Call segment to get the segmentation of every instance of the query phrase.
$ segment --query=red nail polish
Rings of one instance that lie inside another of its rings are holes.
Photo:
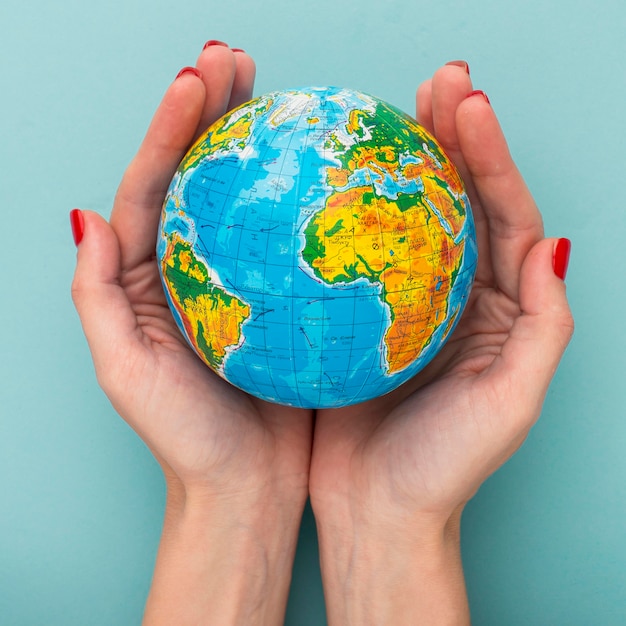
[[[490,101],[488,97],[484,91],[480,90],[475,90],[468,93],[467,98],[479,95],[490,105]]]
[[[446,65],[451,66],[455,66],[460,67],[464,69],[469,76],[470,72],[469,65],[466,61],[460,60],[456,60],[446,63]]]
[[[202,78],[202,74],[201,73],[197,68],[189,66],[190,67],[185,67],[177,74],[176,79],[180,77],[185,74],[192,74],[200,78]]]
[[[81,210],[77,209],[73,209],[70,213],[70,222],[74,241],[76,246],[80,244],[83,238],[84,232],[84,218]]]
[[[571,247],[571,241],[566,238],[560,238],[556,243],[553,254],[553,266],[554,272],[561,280],[565,280],[569,262]]]
[[[228,47],[228,44],[218,40],[208,40],[204,45],[203,49],[205,49],[212,46],[219,46]]]
[[[231,48],[231,51],[234,52],[238,52],[245,53],[245,50],[244,50],[240,48]]]

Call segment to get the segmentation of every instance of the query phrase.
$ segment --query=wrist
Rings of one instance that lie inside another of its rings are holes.
[[[270,493],[263,489],[250,493],[218,494],[199,487],[189,488],[176,481],[168,481],[168,491],[163,530],[151,592],[147,602],[144,623],[148,625],[212,623],[219,626],[246,623],[263,625],[281,623],[286,605],[301,516],[306,498],[301,496],[290,500],[282,494]]]
[[[416,516],[412,518],[395,519],[379,511],[359,511],[353,508],[347,515],[316,515],[319,538],[321,564],[330,625],[375,624],[446,626],[459,626],[469,624],[469,615],[462,567],[460,545],[460,509],[447,518],[431,515]]]
[[[260,481],[247,485],[230,485],[226,487],[216,487],[210,484],[184,483],[166,472],[166,498],[165,521],[178,518],[183,515],[205,519],[219,517],[224,525],[237,526],[242,519],[251,520],[255,528],[261,525],[271,511],[272,524],[281,520],[288,525],[295,518],[300,519],[308,497],[308,489],[306,476],[301,480],[293,480],[276,483],[269,481]]]

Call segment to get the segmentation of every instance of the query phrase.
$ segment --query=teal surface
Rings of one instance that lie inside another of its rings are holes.
[[[624,286],[626,218],[622,187],[626,170],[626,125],[623,114],[626,7],[621,0],[554,2],[530,0],[513,4],[494,0],[423,2],[412,0],[320,0],[312,3],[204,0],[151,2],[134,0],[89,3],[76,0],[4,2],[0,6],[0,177],[2,189],[0,360],[0,625],[105,626],[139,624],[160,532],[164,493],[159,469],[144,445],[114,412],[98,388],[69,291],[75,256],[67,214],[75,205],[108,214],[119,179],[139,143],[163,91],[182,66],[193,63],[205,40],[215,38],[249,51],[258,62],[257,94],[304,83],[345,85],[371,93],[407,111],[413,110],[415,87],[446,60],[467,59],[476,86],[486,91],[501,119],[514,154],[543,211],[548,236],[570,236],[573,246],[567,285],[578,328],[549,392],[543,416],[518,454],[485,484],[465,512],[463,531],[464,559],[474,623],[486,626],[623,626],[626,622],[626,440]],[[288,626],[325,624],[313,521],[308,510],[303,523],[287,617]]]

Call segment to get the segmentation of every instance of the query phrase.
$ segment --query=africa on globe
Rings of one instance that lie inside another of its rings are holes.
[[[214,123],[189,151],[178,168],[164,202],[157,245],[157,256],[166,297],[178,326],[192,348],[211,369],[237,387],[269,402],[308,408],[341,407],[381,396],[410,379],[433,359],[457,325],[473,284],[477,258],[474,222],[461,178],[437,141],[412,118],[377,98],[352,90],[329,86],[272,92],[236,108]]]

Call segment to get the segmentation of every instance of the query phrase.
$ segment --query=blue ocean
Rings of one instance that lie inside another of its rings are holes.
[[[325,169],[339,165],[331,149],[319,148],[328,145],[325,140],[345,122],[346,110],[339,103],[326,99],[313,111],[304,106],[280,125],[272,125],[270,120],[257,120],[244,149],[205,158],[197,167],[185,174],[183,199],[185,216],[167,207],[162,227],[164,234],[174,229],[193,241],[195,252],[210,269],[213,281],[251,306],[251,314],[242,326],[243,342],[228,354],[221,374],[234,385],[269,401],[305,407],[334,407],[361,401],[386,393],[421,369],[437,351],[447,324],[443,323],[422,355],[405,371],[389,376],[383,338],[390,323],[390,310],[381,297],[381,285],[361,279],[349,283],[329,285],[317,278],[300,255],[305,245],[304,230],[311,217],[323,209],[331,189],[325,186]],[[467,295],[467,280],[460,279],[451,295],[449,317],[462,308],[462,301]],[[470,262],[466,270],[472,280],[476,250],[467,250]],[[349,184],[363,184],[358,171]],[[465,224],[473,229],[471,218]]]

